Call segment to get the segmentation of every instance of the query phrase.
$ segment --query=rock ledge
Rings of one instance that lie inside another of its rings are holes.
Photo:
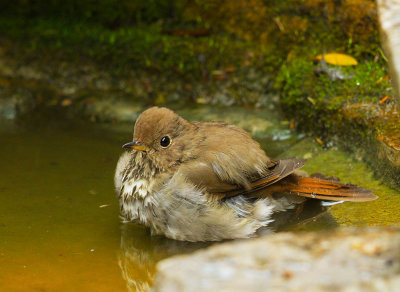
[[[328,233],[281,233],[257,239],[224,243],[187,255],[173,257],[162,261],[157,266],[157,273],[152,291],[296,291],[397,291],[400,286],[400,228],[391,228],[379,229],[346,229]]]

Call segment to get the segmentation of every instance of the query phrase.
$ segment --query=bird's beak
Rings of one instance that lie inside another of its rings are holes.
[[[149,149],[150,148],[141,142],[137,140],[135,141],[134,141],[127,143],[122,146],[122,148],[128,149],[132,149],[141,151],[145,151]]]

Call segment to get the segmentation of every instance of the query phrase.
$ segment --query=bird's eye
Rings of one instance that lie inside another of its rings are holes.
[[[160,141],[160,145],[163,147],[165,147],[169,146],[170,142],[170,138],[167,136],[163,136],[165,137],[162,137]]]

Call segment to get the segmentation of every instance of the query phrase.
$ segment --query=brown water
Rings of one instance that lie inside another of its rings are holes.
[[[146,289],[151,283],[156,262],[170,255],[193,251],[207,245],[183,243],[151,236],[146,228],[133,224],[120,224],[118,203],[113,188],[113,174],[116,162],[121,152],[121,144],[130,140],[132,126],[110,125],[106,128],[102,126],[53,127],[26,129],[3,123],[0,130],[0,291],[132,291]],[[338,176],[344,181],[362,185],[375,191],[381,198],[373,202],[363,204],[345,203],[331,207],[327,213],[302,223],[284,226],[279,229],[302,230],[323,229],[341,225],[387,225],[399,223],[400,193],[387,187],[373,178],[371,171],[361,162],[335,148],[325,151],[311,140],[306,139],[290,149],[287,155],[308,156],[309,160],[305,169],[311,172],[317,171]],[[273,139],[265,139],[263,145],[269,147]]]
[[[112,178],[114,166],[119,153],[118,143],[102,138],[102,134],[89,131],[51,130],[15,130],[1,134],[0,157],[0,246],[0,287],[6,287],[6,290],[72,291],[96,290],[101,291],[123,290],[125,286],[118,264],[117,255],[120,243],[120,225],[118,217],[118,205],[113,192]]]

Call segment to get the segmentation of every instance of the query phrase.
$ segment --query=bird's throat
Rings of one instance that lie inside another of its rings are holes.
[[[160,172],[160,171],[149,158],[147,155],[139,151],[133,152],[129,162],[124,169],[122,177],[122,184],[120,192],[120,200],[124,201],[128,200],[141,199],[145,199],[153,190],[155,178]]]

